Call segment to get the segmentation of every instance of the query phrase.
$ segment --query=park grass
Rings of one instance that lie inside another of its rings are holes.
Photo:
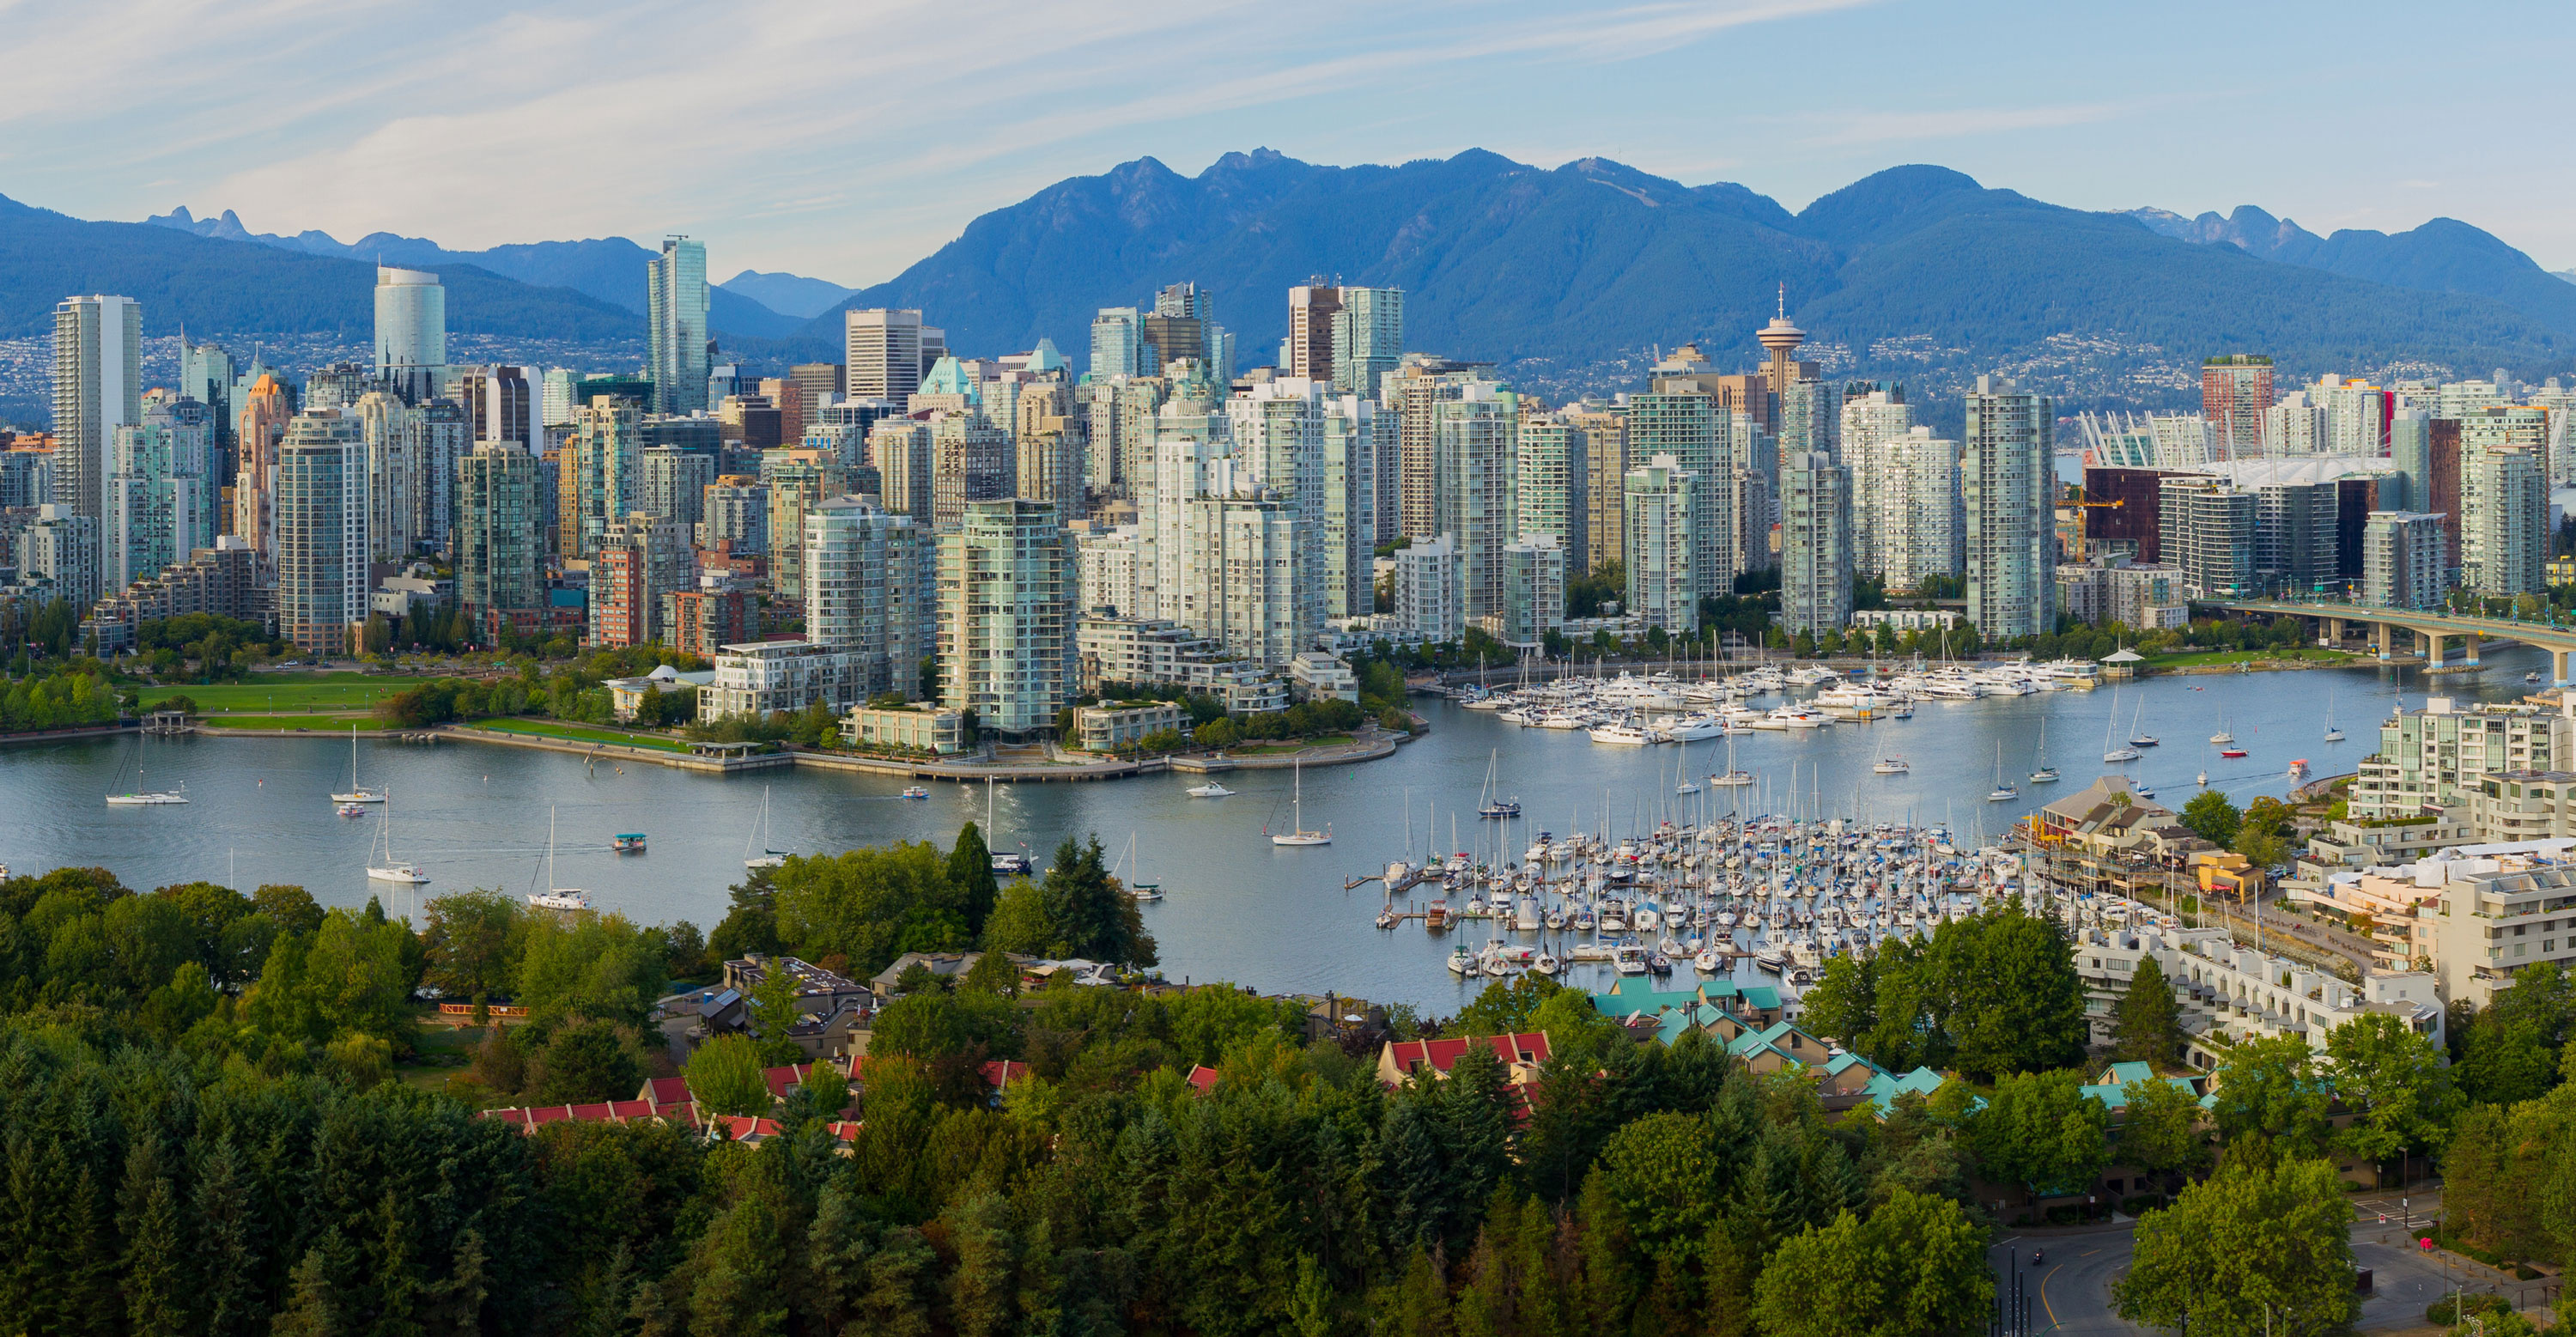
[[[2165,670],[2200,667],[2222,667],[2239,664],[2259,665],[2269,662],[2349,663],[2358,657],[2348,652],[2317,647],[2285,647],[2253,651],[2201,651],[2166,654],[2148,657],[2141,667],[2152,670]]]
[[[1287,754],[1314,748],[1348,745],[1355,741],[1352,735],[1338,734],[1281,743],[1272,743],[1229,749],[1232,755],[1262,756]]]
[[[478,721],[472,727],[483,730],[580,742],[591,742],[673,752],[686,752],[687,744],[670,738],[644,734],[635,734],[546,720],[509,718]]]
[[[275,715],[235,714],[197,718],[196,725],[203,728],[249,730],[286,730],[305,729],[317,732],[346,733],[353,723],[366,730],[382,728],[370,715],[337,715],[281,714]]]
[[[253,673],[245,683],[175,684],[143,688],[139,697],[146,710],[162,700],[184,695],[194,702],[200,712],[313,711],[340,708],[369,711],[377,702],[434,679],[428,677],[371,675],[348,672],[327,673]]]

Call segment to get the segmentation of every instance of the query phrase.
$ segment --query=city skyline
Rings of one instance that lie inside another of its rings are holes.
[[[257,231],[402,232],[460,248],[604,235],[714,237],[725,272],[790,270],[852,286],[882,280],[955,235],[967,220],[1059,179],[1149,154],[1188,174],[1224,153],[1264,145],[1315,162],[1397,162],[1481,147],[1544,167],[1596,154],[1688,182],[1738,181],[1794,207],[1867,172],[1906,162],[1936,161],[2021,192],[2090,210],[2160,207],[2189,215],[2251,203],[2324,234],[2345,226],[2395,231],[2462,214],[2556,269],[2576,263],[2567,187],[2530,174],[2511,135],[2458,136],[2463,119],[2504,126],[2546,123],[2567,97],[2546,82],[2472,78],[2502,45],[2538,61],[2569,42],[2538,6],[2505,6],[2442,48],[2317,42],[2321,22],[2347,35],[2396,9],[2304,6],[2075,14],[2006,2],[1947,9],[1860,0],[1480,11],[1472,27],[1444,9],[1343,15],[1330,44],[1270,44],[1234,10],[1099,15],[1075,6],[1032,11],[962,52],[944,14],[881,7],[848,14],[746,12],[681,46],[649,40],[677,12],[649,2],[602,12],[545,6],[475,14],[389,49],[365,15],[231,14],[125,4],[17,17],[16,44],[36,86],[0,114],[15,134],[0,192],[84,217],[140,218],[179,205],[241,212]],[[184,76],[98,73],[92,55],[140,19],[205,58]],[[2367,143],[2402,172],[2352,172],[2342,153],[2208,154],[2208,142],[2251,135],[2286,144]],[[2023,72],[1999,93],[1921,93],[1920,71],[2003,63]],[[640,131],[663,146],[661,173],[638,180],[621,154],[563,154],[565,143]],[[1100,79],[1102,65],[1144,48],[1161,52],[1168,80]],[[868,96],[836,105],[850,48],[872,52]],[[298,53],[292,76],[238,77],[283,49]],[[75,69],[111,96],[45,97]],[[548,78],[520,79],[494,49],[543,59]],[[1690,105],[1707,131],[1676,139],[1666,122]],[[1713,60],[1730,72],[1713,107],[1702,82]],[[552,183],[546,191],[491,192],[512,175]],[[909,183],[900,193],[858,187],[890,176]],[[2512,171],[2510,195],[2476,185]]]

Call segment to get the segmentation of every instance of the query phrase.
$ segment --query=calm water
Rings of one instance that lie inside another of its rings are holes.
[[[1501,830],[1473,816],[1491,756],[1500,793],[1521,799],[1527,819],[1511,824],[1505,856],[1516,860],[1536,830],[1639,830],[1699,799],[1673,795],[1677,748],[1625,749],[1594,745],[1579,733],[1523,729],[1420,698],[1434,730],[1387,761],[1321,769],[1304,780],[1305,825],[1334,832],[1333,846],[1287,850],[1266,843],[1263,826],[1289,827],[1290,772],[1238,772],[1224,777],[1236,797],[1193,801],[1185,776],[1084,784],[933,785],[929,801],[900,799],[901,781],[798,769],[725,779],[642,764],[588,766],[577,756],[473,744],[360,743],[360,779],[391,786],[393,849],[434,876],[426,894],[478,885],[523,893],[542,884],[549,815],[558,825],[554,884],[589,888],[596,903],[644,921],[718,922],[768,793],[771,848],[810,853],[899,840],[951,841],[961,822],[991,813],[994,848],[1026,848],[1039,863],[1063,836],[1095,832],[1118,860],[1133,839],[1138,876],[1162,883],[1167,899],[1143,908],[1170,977],[1234,980],[1268,990],[1328,991],[1453,1011],[1467,991],[1441,964],[1454,944],[1482,945],[1482,925],[1445,935],[1375,929],[1376,884],[1345,892],[1343,881],[1429,849],[1493,850]],[[336,818],[327,795],[350,778],[345,739],[127,739],[0,748],[0,861],[17,873],[101,863],[138,888],[189,880],[302,883],[326,904],[360,905],[375,891],[398,913],[413,896],[364,879],[379,821]],[[1786,811],[1791,783],[1830,814],[1949,823],[1971,838],[2095,777],[2116,695],[2103,689],[1919,706],[1912,720],[1735,738],[1735,764],[1762,777],[1760,789],[1736,791],[1753,811]],[[2286,792],[2288,761],[2307,757],[2319,776],[2351,771],[2398,693],[2420,706],[2424,679],[2413,671],[2358,670],[2162,678],[2117,691],[2117,733],[2125,740],[2133,713],[2166,742],[2128,769],[2178,809],[2201,768],[2238,802]],[[2544,655],[2496,648],[2481,675],[2449,676],[2438,689],[2463,698],[2512,699]],[[101,801],[139,761],[148,788],[185,782],[189,806],[109,809]],[[2207,743],[2221,709],[2250,757],[2226,762]],[[2024,803],[1987,804],[2000,746]],[[1724,770],[1725,739],[1690,746],[1687,774]],[[2060,784],[2028,785],[2042,720]],[[614,832],[649,832],[649,854],[619,857],[606,848]],[[1911,760],[1911,775],[1876,777],[1869,766],[1890,752]],[[2329,687],[2346,742],[2322,743]]]

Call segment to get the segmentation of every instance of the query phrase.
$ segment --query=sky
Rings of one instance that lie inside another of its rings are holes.
[[[779,269],[857,286],[884,280],[956,236],[975,215],[1145,155],[1192,174],[1225,152],[1266,147],[1318,164],[1394,163],[1481,147],[1542,167],[1600,155],[1690,184],[1736,180],[1795,209],[1876,169],[1931,161],[2050,202],[2103,210],[2153,205],[2189,214],[2253,203],[2321,234],[2345,227],[2399,230],[2445,215],[2484,227],[2552,269],[2576,266],[2576,175],[2559,170],[2544,135],[2570,123],[2576,7],[2498,2],[2455,11],[2380,3],[2026,3],[2021,0],[1727,0],[1627,3],[1064,0],[1017,4],[857,0],[403,2],[387,0],[0,0],[10,97],[0,101],[0,194],[83,218],[137,220],[185,204],[202,217],[233,208],[254,232],[423,235],[456,250],[539,240],[688,233],[708,243],[710,276]]]

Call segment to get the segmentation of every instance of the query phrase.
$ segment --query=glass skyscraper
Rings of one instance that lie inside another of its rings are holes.
[[[655,412],[685,414],[707,409],[706,393],[709,371],[707,350],[710,301],[704,244],[675,235],[665,240],[661,254],[648,263],[648,367],[655,386],[653,407]]]

